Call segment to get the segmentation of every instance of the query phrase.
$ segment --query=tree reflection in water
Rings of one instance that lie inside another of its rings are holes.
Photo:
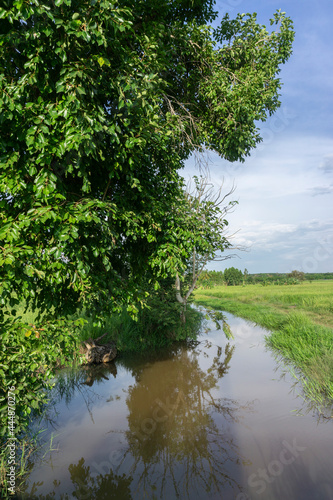
[[[92,422],[94,421],[92,409],[97,400],[101,398],[97,390],[97,386],[107,380],[109,380],[111,375],[116,379],[117,373],[117,369],[114,363],[94,365],[84,365],[79,368],[65,369],[59,372],[56,381],[55,385],[47,394],[48,403],[45,407],[44,411],[41,416],[36,413],[34,426],[39,428],[42,420],[55,429],[59,428],[58,427],[57,419],[58,415],[57,404],[63,400],[68,407],[75,395],[80,394],[84,401]],[[95,385],[94,389],[90,388]]]
[[[77,465],[71,464],[68,469],[70,474],[70,478],[74,489],[71,493],[64,493],[60,494],[56,491],[58,486],[60,486],[60,481],[54,481],[53,485],[55,490],[45,495],[37,494],[38,484],[34,484],[28,496],[23,495],[21,499],[26,498],[30,500],[50,500],[54,499],[65,500],[69,500],[74,498],[80,500],[116,500],[125,499],[132,500],[130,486],[132,478],[126,474],[118,475],[114,473],[111,469],[109,473],[104,475],[100,474],[96,476],[92,474],[89,466],[84,466],[84,458],[81,458]]]
[[[200,349],[193,350],[183,347],[170,359],[152,364],[137,375],[135,386],[129,388],[127,398],[129,430],[126,435],[129,446],[126,459],[129,453],[133,458],[129,473],[136,478],[136,495],[140,498],[153,498],[153,491],[160,498],[180,496],[182,498],[208,497],[203,495],[221,494],[226,491],[239,492],[234,466],[240,464],[241,457],[232,433],[232,423],[239,420],[241,410],[248,410],[249,406],[240,406],[236,401],[219,397],[218,382],[228,370],[234,348],[228,344],[224,350],[219,347],[211,365],[205,373],[199,366]],[[204,353],[213,345],[207,344],[203,346]],[[117,470],[122,470],[120,464]]]

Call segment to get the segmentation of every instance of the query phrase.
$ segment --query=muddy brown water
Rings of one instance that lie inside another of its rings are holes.
[[[226,314],[235,339],[227,340],[222,330],[213,329],[198,338],[199,343],[188,346],[181,345],[153,354],[117,360],[110,365],[62,373],[52,393],[53,402],[42,422],[35,422],[35,426],[46,428],[44,438],[46,443],[53,433],[52,450],[42,460],[36,458],[28,480],[23,498],[54,499],[113,499],[118,500],[151,499],[296,500],[333,500],[333,419],[321,418],[300,395],[302,390],[271,351],[265,348],[264,336],[266,331],[242,319]]]

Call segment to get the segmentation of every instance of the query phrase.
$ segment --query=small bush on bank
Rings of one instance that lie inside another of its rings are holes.
[[[80,332],[80,342],[89,338],[97,338],[106,333],[108,334],[101,340],[107,342],[112,340],[116,342],[119,353],[132,352],[137,352],[164,347],[174,342],[187,340],[196,338],[200,331],[202,319],[202,314],[188,306],[186,313],[186,322],[181,322],[181,305],[173,300],[167,301],[163,296],[163,292],[159,292],[150,297],[146,305],[139,310],[137,320],[133,319],[124,307],[122,314],[117,314],[104,318],[102,324],[98,325],[95,318],[87,318],[84,312],[82,316],[86,321]]]

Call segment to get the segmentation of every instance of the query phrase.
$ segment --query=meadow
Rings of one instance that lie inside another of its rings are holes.
[[[293,285],[271,285],[265,286],[261,284],[240,286],[217,286],[210,289],[199,288],[195,293],[195,303],[216,309],[227,311],[252,321],[266,328],[270,331],[266,337],[267,345],[280,354],[288,362],[296,377],[301,378],[306,395],[316,402],[331,405],[333,401],[333,280],[306,282]]]

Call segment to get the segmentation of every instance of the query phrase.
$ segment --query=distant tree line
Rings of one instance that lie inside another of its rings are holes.
[[[248,274],[246,282],[249,283],[275,282],[278,281],[282,283],[287,281],[291,279],[302,281],[307,280],[307,281],[327,279],[333,279],[333,272],[323,273],[305,273],[301,271],[294,270],[290,273],[266,273]]]
[[[229,286],[251,284],[260,284],[264,285],[273,284],[296,284],[303,281],[324,280],[333,279],[333,272],[321,273],[305,273],[301,271],[295,270],[289,273],[265,273],[249,274],[247,270],[242,271],[233,267],[220,271],[205,271],[199,281],[199,285],[209,288],[209,287],[221,285]]]

